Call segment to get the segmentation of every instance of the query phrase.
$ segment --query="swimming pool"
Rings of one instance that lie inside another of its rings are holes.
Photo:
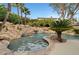
[[[48,46],[48,42],[47,42],[42,38],[45,36],[47,36],[47,34],[41,33],[37,34],[33,34],[32,36],[22,37],[16,40],[12,40],[8,46],[9,49],[15,51],[33,51],[42,49]]]
[[[48,43],[42,38],[45,36],[49,36],[49,34],[41,33],[37,33],[39,34],[33,34],[32,36],[22,37],[16,40],[12,40],[8,46],[9,49],[15,51],[33,51],[42,49],[47,47],[48,45]],[[70,35],[64,34],[63,33],[62,38],[69,40],[72,40],[77,39],[78,40],[79,39],[79,35]]]
[[[79,40],[79,34],[72,35],[64,34],[63,33],[62,38],[69,40]]]

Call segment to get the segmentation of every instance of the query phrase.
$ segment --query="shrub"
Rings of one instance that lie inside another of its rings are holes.
[[[47,20],[31,20],[27,23],[32,26],[45,27],[49,27],[50,25],[50,24],[54,21],[49,19]]]
[[[20,17],[18,15],[11,13],[9,16],[9,17],[8,21],[12,23],[17,24],[21,22]],[[6,16],[7,12],[7,10],[4,5],[0,4],[0,21],[3,21]]]
[[[21,22],[20,17],[18,15],[14,14],[10,14],[9,17],[8,21],[15,24],[20,24]]]
[[[3,6],[5,5],[0,5],[0,21],[3,21],[7,13],[7,9]]]
[[[79,29],[74,29],[74,32],[77,34],[79,34]]]
[[[72,28],[71,24],[70,26],[71,22],[68,20],[63,19],[65,20],[58,19],[60,20],[54,21],[53,24],[52,22],[50,26],[52,30],[54,30],[57,34],[58,37],[57,38],[58,41],[62,42],[63,41],[61,37],[63,31],[64,31],[68,30]]]

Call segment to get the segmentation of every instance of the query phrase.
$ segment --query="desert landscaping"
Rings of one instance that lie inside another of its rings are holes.
[[[9,53],[9,55],[24,54],[28,55],[31,54],[37,55],[42,54],[50,54],[48,55],[52,54],[50,55],[57,54],[79,54],[79,50],[78,52],[79,48],[78,46],[79,42],[78,40],[67,40],[67,42],[63,43],[56,42],[52,39],[55,39],[56,35],[54,34],[57,34],[53,31],[48,29],[50,28],[43,27],[45,28],[36,27],[32,27],[28,25],[18,25],[20,24],[15,25],[11,23],[7,22],[5,24],[5,29],[4,27],[0,34],[0,54],[3,55],[8,55]],[[10,41],[18,39],[19,41],[18,37],[19,39],[22,35],[23,34],[31,36],[31,35],[35,34],[35,33],[36,29],[38,33],[47,33],[45,34],[50,33],[54,33],[52,34],[54,35],[50,34],[50,36],[54,37],[51,39],[52,38],[48,39],[47,40],[49,44],[48,47],[47,47],[44,49],[37,52],[38,51],[32,52],[34,51],[29,51],[31,52],[27,51],[26,52],[24,51],[14,51],[14,52],[7,48],[7,47],[10,43]]]
[[[4,4],[0,4],[0,55],[78,55],[79,53],[79,45],[78,47],[79,43],[79,19],[75,18],[79,16],[78,15],[75,14],[78,14],[77,13],[79,9],[79,3],[74,3],[76,4],[70,3],[66,4],[66,3],[55,4],[51,3],[43,4],[44,3],[40,4],[41,3],[35,4],[18,3],[2,3]],[[50,14],[51,12],[55,15],[52,16],[51,14],[51,17],[47,17],[48,15],[46,14]],[[56,15],[58,15],[54,12],[57,12],[58,14],[59,15],[55,18]],[[47,15],[44,17],[39,17],[40,14],[42,16]],[[34,8],[35,5],[38,9],[35,9],[34,10],[35,6]],[[38,8],[38,7],[38,6],[42,6],[39,8]],[[51,9],[54,11],[53,13],[51,10]],[[44,9],[44,8],[45,5],[45,8],[48,8],[46,9]],[[33,13],[34,11],[34,15]],[[76,17],[74,16],[76,15]],[[43,13],[44,12],[46,13]]]

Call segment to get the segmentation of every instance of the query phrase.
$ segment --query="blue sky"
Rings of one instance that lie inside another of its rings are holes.
[[[48,3],[27,3],[26,6],[31,12],[31,15],[27,16],[31,18],[46,17],[51,17],[51,16],[55,18],[56,17],[58,17],[58,15],[54,12],[53,11],[51,7],[50,7]],[[14,9],[13,7],[12,12],[17,13],[17,11],[15,7]]]
[[[49,3],[26,3],[25,6],[31,11],[31,15],[30,15],[26,17],[32,18],[45,17],[47,18],[53,16],[51,17],[56,18],[60,16],[54,11],[53,10],[49,5]],[[17,9],[15,7],[14,9],[13,7],[12,12],[17,13]],[[79,14],[78,13],[75,17],[75,18],[79,18]]]

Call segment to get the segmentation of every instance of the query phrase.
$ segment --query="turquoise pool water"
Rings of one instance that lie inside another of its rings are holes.
[[[12,40],[8,46],[8,48],[14,51],[31,51],[38,50],[44,48],[48,46],[48,43],[45,41],[43,39],[44,36],[48,36],[50,34],[40,33],[38,34],[33,34],[32,36],[22,37],[16,40]],[[79,39],[79,35],[69,35],[64,34],[61,36],[65,39],[70,40],[78,39],[77,40]]]
[[[43,38],[43,37],[48,35],[49,34],[40,33],[38,34],[33,34],[33,36],[22,37],[16,40],[12,40],[8,46],[9,49],[15,51],[28,51],[33,50],[31,51],[42,49],[48,46],[48,44]]]
[[[79,34],[73,35],[62,34],[62,38],[69,40],[79,40]]]
[[[73,39],[79,40],[79,34],[71,35],[66,34],[62,34],[62,38],[69,40],[75,40]],[[39,34],[35,34],[32,36],[36,38],[40,38],[40,39],[44,37],[45,36],[47,36],[51,34],[40,33]]]

